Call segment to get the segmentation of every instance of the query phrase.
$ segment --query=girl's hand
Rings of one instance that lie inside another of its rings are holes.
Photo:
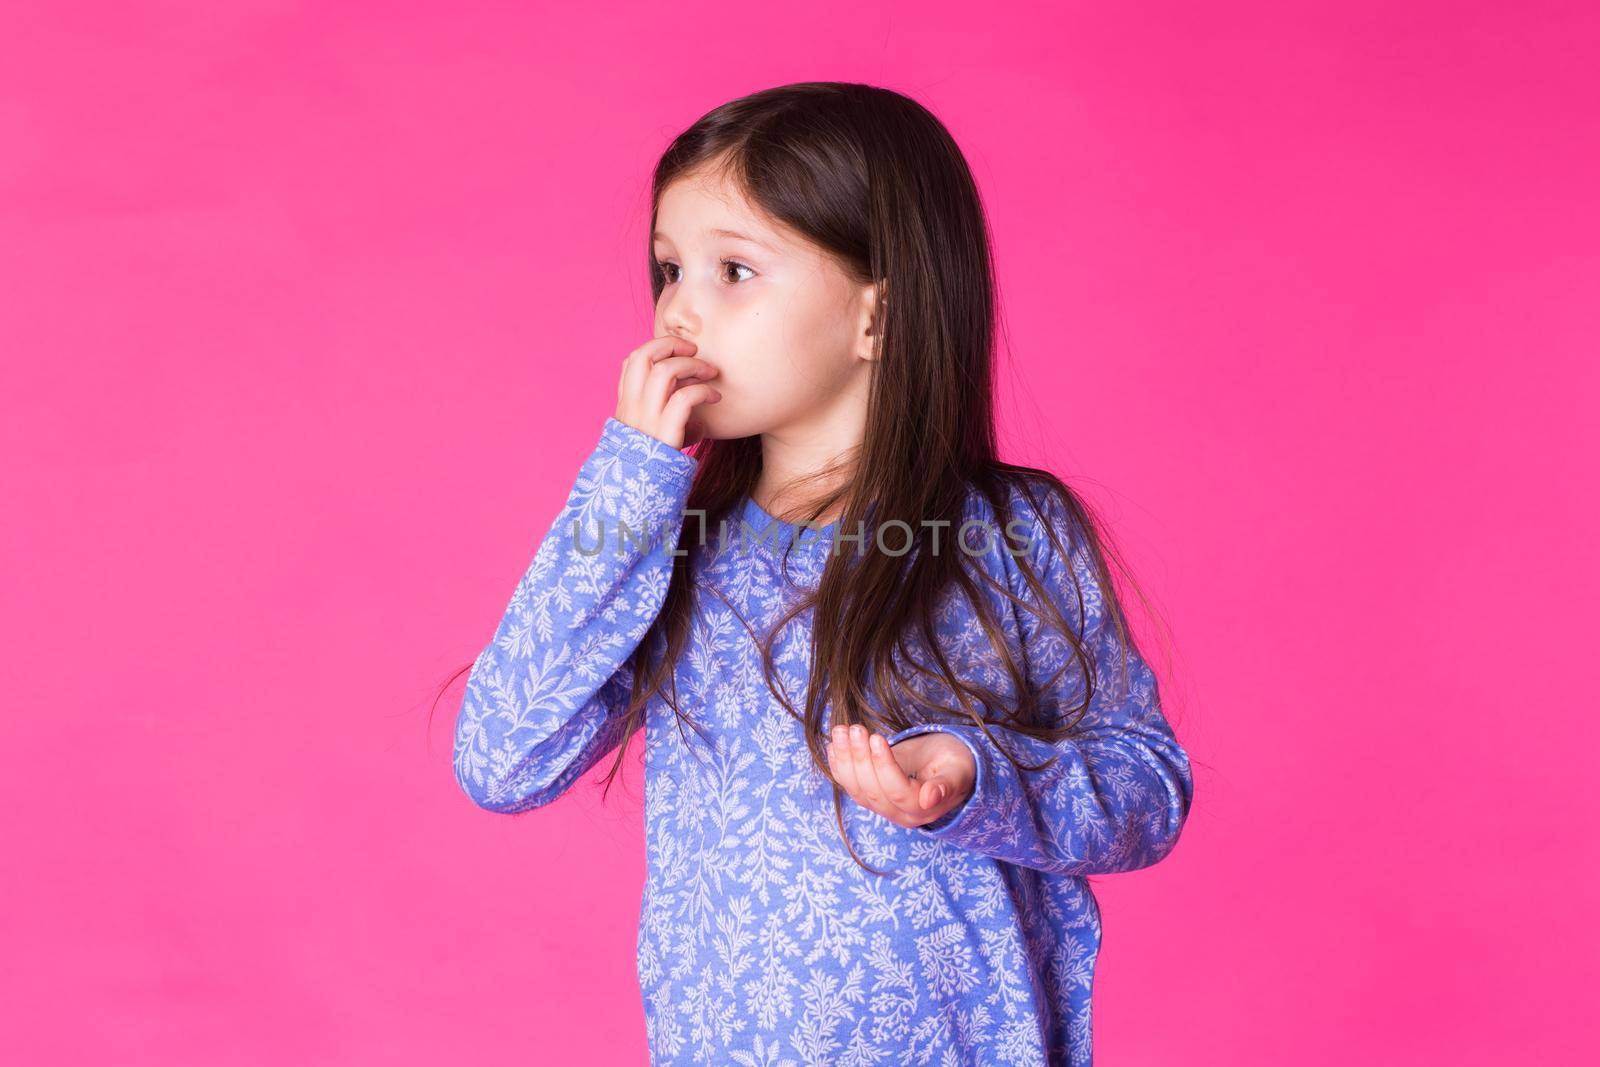
[[[693,444],[703,436],[703,429],[691,419],[692,409],[698,404],[719,402],[721,393],[705,382],[719,373],[716,367],[692,354],[698,349],[693,342],[671,335],[654,338],[632,351],[624,360],[618,386],[618,400],[615,418],[678,449]],[[689,379],[680,388],[680,379]]]
[[[847,728],[836,724],[826,750],[833,777],[859,803],[904,827],[917,827],[935,820],[965,802],[974,787],[976,770],[971,751],[961,739],[944,732],[932,731],[907,738],[890,747],[884,737],[856,724]]]

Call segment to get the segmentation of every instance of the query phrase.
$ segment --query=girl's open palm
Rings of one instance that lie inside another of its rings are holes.
[[[971,751],[959,737],[938,730],[907,738],[890,747],[882,735],[869,732],[857,723],[848,727],[835,725],[826,752],[833,777],[855,801],[904,827],[915,827],[930,823],[962,804],[972,791],[977,772]]]

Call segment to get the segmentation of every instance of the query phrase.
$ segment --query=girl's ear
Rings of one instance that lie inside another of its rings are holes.
[[[862,291],[864,328],[860,352],[860,357],[870,362],[877,357],[870,338],[882,333],[885,324],[877,317],[879,294],[883,294],[881,299],[886,302],[887,298],[887,279],[865,286]]]

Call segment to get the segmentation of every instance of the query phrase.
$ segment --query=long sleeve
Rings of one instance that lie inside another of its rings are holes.
[[[1051,497],[1045,513],[1068,550],[1069,567],[1041,529],[1035,529],[1030,557],[1042,582],[1070,625],[1076,622],[1096,665],[1096,688],[1086,712],[1069,738],[1051,743],[999,725],[990,725],[993,740],[974,723],[922,723],[890,735],[889,744],[936,729],[956,735],[970,747],[977,766],[973,791],[961,805],[920,831],[1000,860],[1053,873],[1082,876],[1132,870],[1156,863],[1172,850],[1187,817],[1193,793],[1190,763],[1161,710],[1156,677],[1135,647],[1128,645],[1126,685],[1121,672],[1123,644],[1104,614],[1104,596],[1086,556],[1086,549],[1060,504]],[[1051,686],[1046,684],[1071,654],[1065,637],[1047,622],[1021,610],[1020,630],[1029,679],[1040,688],[1047,719],[1057,725],[1082,698],[1082,670],[1070,665]],[[999,748],[1003,743],[1022,763],[1035,766],[1053,755],[1055,762],[1041,771],[1019,773]],[[1082,592],[1083,610],[1080,618],[1077,590]]]
[[[665,601],[696,460],[655,437],[608,416],[595,449],[582,466],[567,499],[518,584],[492,638],[477,657],[470,672],[456,728],[453,763],[458,784],[477,805],[492,811],[515,814],[553,801],[619,744],[633,679],[628,657],[636,650]]]

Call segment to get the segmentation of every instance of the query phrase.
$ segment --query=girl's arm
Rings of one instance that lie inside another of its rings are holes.
[[[918,830],[1007,862],[1053,873],[1082,876],[1132,870],[1156,863],[1172,850],[1191,807],[1193,788],[1189,760],[1162,713],[1156,678],[1135,647],[1129,644],[1126,685],[1121,672],[1122,643],[1104,614],[1103,593],[1059,501],[1047,496],[1048,517],[1073,559],[1069,568],[1041,529],[1036,528],[1030,557],[1041,580],[1070,624],[1080,619],[1077,589],[1082,589],[1085,643],[1096,664],[1097,688],[1072,737],[1052,743],[1000,726],[989,726],[989,734],[972,722],[919,724],[886,737],[889,744],[936,729],[956,735],[970,747],[977,768],[972,792],[961,805]],[[1045,684],[1071,654],[1064,636],[1046,621],[1018,609],[1029,678],[1039,687],[1048,722],[1059,726],[1064,712],[1081,702],[1082,670],[1070,665],[1052,685]],[[1055,762],[1038,773],[1019,773],[1000,750],[1003,744],[1024,764],[1037,765],[1053,755]],[[1024,497],[1016,514],[1033,517]]]
[[[492,811],[514,814],[552,802],[618,744],[634,679],[626,659],[634,652],[664,603],[696,459],[615,417],[607,417],[595,450],[583,465],[568,498],[520,580],[492,639],[477,657],[470,673],[455,734],[454,764],[457,783],[477,805]]]

